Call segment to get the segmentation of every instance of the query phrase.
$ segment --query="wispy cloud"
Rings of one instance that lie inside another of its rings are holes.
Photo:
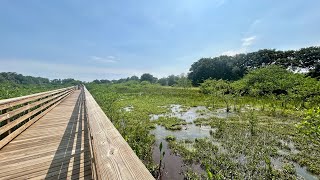
[[[93,56],[91,56],[89,57],[91,61],[97,62],[100,63],[113,63],[117,62],[116,58],[113,56],[109,56],[105,58],[103,57]]]
[[[250,36],[252,37],[243,38],[242,41],[242,47],[247,47],[252,45],[256,39],[256,36]]]
[[[246,37],[242,39],[241,40],[242,43],[240,48],[239,49],[231,50],[226,51],[221,54],[223,55],[234,56],[234,55],[242,53],[246,53],[252,44],[256,41],[257,37],[257,36],[253,35],[255,36]]]

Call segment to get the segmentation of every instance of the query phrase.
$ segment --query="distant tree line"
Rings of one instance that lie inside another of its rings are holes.
[[[206,80],[210,78],[214,79],[233,80],[237,80],[242,78],[245,74],[251,70],[270,65],[274,64],[293,71],[300,71],[298,70],[306,71],[306,75],[315,78],[319,79],[320,75],[320,47],[310,47],[306,48],[303,48],[299,50],[293,50],[283,51],[272,49],[265,49],[245,54],[238,54],[234,56],[222,56],[210,58],[202,58],[196,62],[192,64],[188,78],[192,81],[193,85],[198,85]]]
[[[137,81],[141,82],[145,81],[151,83],[157,83],[163,86],[189,86],[191,81],[193,86],[198,86],[206,80],[209,79],[219,79],[233,81],[239,80],[251,71],[263,67],[271,65],[277,65],[293,72],[301,72],[310,77],[320,79],[320,47],[309,47],[298,50],[291,50],[283,51],[272,49],[265,49],[254,52],[243,54],[238,54],[234,56],[228,56],[224,55],[216,57],[206,58],[202,58],[191,65],[188,75],[171,75],[158,79],[149,73],[145,73],[140,76],[133,76],[126,78],[122,78],[118,80],[94,80],[93,83],[121,83],[131,81]]]
[[[169,75],[168,77],[164,77],[159,79],[151,74],[147,73],[145,73],[141,75],[140,78],[137,76],[133,76],[126,78],[122,78],[118,80],[107,80],[101,79],[103,80],[94,80],[93,83],[102,84],[114,84],[126,82],[130,81],[145,82],[153,84],[157,83],[163,86],[173,86],[186,87],[190,87],[192,86],[191,82],[187,77],[187,76],[183,74],[179,75]]]
[[[66,79],[56,79],[50,80],[47,78],[37,77],[29,76],[25,76],[21,74],[18,74],[14,72],[1,72],[0,75],[0,83],[5,83],[24,84],[33,84],[37,85],[48,84],[60,85],[61,84],[69,84],[74,85],[82,83],[81,81],[70,78]]]

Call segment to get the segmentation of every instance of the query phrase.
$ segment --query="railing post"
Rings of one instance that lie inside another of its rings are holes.
[[[5,109],[3,110],[2,111],[3,114],[7,113],[7,109]],[[10,122],[10,118],[8,118],[6,122],[8,125]],[[8,134],[11,134],[11,129],[9,129],[8,132]]]

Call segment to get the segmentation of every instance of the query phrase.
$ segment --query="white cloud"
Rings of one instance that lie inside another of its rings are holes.
[[[249,49],[252,44],[256,41],[257,37],[257,36],[253,35],[255,36],[246,37],[242,39],[241,38],[242,43],[240,48],[239,49],[231,50],[226,51],[221,54],[223,55],[234,56],[234,55],[242,53],[246,53]]]
[[[117,62],[114,56],[109,56],[106,58],[95,56],[91,56],[89,57],[90,59],[91,60],[95,62],[102,63],[113,63]]]
[[[242,47],[247,47],[252,45],[256,39],[256,36],[250,36],[252,37],[243,38],[242,41]]]

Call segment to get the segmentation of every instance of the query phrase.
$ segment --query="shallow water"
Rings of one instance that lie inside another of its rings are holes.
[[[218,109],[214,111],[211,111],[204,106],[200,106],[194,107],[189,108],[188,110],[184,112],[181,105],[173,104],[174,105],[170,105],[170,107],[171,113],[161,114],[156,114],[150,115],[150,120],[156,120],[160,117],[165,117],[163,116],[172,117],[176,117],[184,120],[188,123],[192,122],[197,119],[200,118],[206,118],[215,117],[222,118],[226,118],[230,117],[234,115],[234,113],[230,112],[226,112],[226,108],[224,108]]]
[[[203,138],[211,136],[209,132],[211,128],[207,126],[198,127],[193,124],[188,124],[184,126],[183,125],[183,129],[179,131],[171,131],[167,130],[162,126],[156,125],[156,128],[151,133],[155,135],[156,141],[153,150],[153,159],[155,163],[159,163],[160,158],[160,154],[159,147],[161,141],[163,144],[163,151],[165,151],[165,157],[163,158],[164,166],[164,171],[162,179],[183,179],[183,175],[182,172],[186,170],[182,159],[179,155],[171,154],[170,148],[168,147],[168,143],[165,139],[166,136],[171,135],[175,136],[177,140],[183,140],[187,139],[189,140],[193,140],[197,138]],[[194,165],[194,163],[191,167],[195,172],[202,173],[204,172],[199,165]],[[192,144],[185,143],[187,147],[189,145],[190,150],[192,148]]]
[[[156,120],[160,117],[168,116],[169,117],[176,117],[184,120],[190,124],[182,125],[182,130],[177,131],[173,131],[167,130],[162,126],[156,125],[156,128],[151,133],[155,135],[156,141],[153,152],[153,159],[155,163],[159,163],[160,154],[158,148],[161,141],[163,142],[163,149],[166,153],[166,154],[163,160],[165,164],[164,169],[163,179],[183,179],[183,175],[182,173],[186,168],[183,162],[181,157],[170,153],[171,152],[165,139],[165,137],[171,135],[175,136],[177,140],[193,140],[197,138],[203,138],[210,137],[210,129],[214,132],[218,129],[208,126],[195,126],[192,122],[199,118],[209,118],[211,117],[226,118],[236,115],[231,112],[226,112],[226,108],[223,108],[212,111],[208,110],[205,106],[190,107],[187,111],[183,111],[182,106],[180,105],[170,105],[171,113],[162,114],[154,115],[150,115],[150,120]],[[300,178],[304,179],[317,180],[318,177],[307,171],[305,167],[301,167],[298,163],[293,163],[297,174]],[[285,150],[279,149],[278,152],[279,155],[288,155],[291,153],[295,154],[300,152],[295,147],[292,141],[287,142],[283,140],[279,140],[282,144],[288,146],[290,150]],[[281,158],[271,158],[272,165],[277,169],[281,169],[283,165]],[[212,141],[213,144],[219,148],[219,152],[226,153],[226,150],[222,147],[221,143],[216,141]],[[196,172],[204,173],[204,172],[199,165],[192,165],[192,169]],[[241,165],[246,163],[246,159],[245,155],[239,155],[241,156],[235,160],[241,161]],[[186,143],[186,147],[192,149],[192,143]]]
[[[306,170],[306,167],[301,167],[299,164],[295,163],[294,164],[297,175],[307,180],[318,180],[318,177],[317,177]]]
[[[212,111],[208,110],[205,106],[192,107],[186,111],[183,110],[181,105],[170,105],[171,113],[162,114],[154,115],[150,115],[150,120],[156,120],[160,117],[168,116],[169,117],[176,117],[184,120],[190,124],[182,125],[182,129],[178,131],[174,131],[166,130],[164,126],[156,125],[155,129],[150,132],[155,135],[156,141],[153,150],[153,159],[155,163],[159,163],[160,156],[159,145],[161,141],[163,144],[163,150],[166,154],[163,160],[164,164],[164,170],[162,179],[183,179],[183,175],[182,172],[186,170],[186,168],[181,157],[175,154],[171,154],[171,150],[168,146],[168,142],[166,142],[165,137],[171,135],[175,136],[177,140],[193,140],[197,138],[203,138],[210,137],[210,129],[214,132],[218,129],[208,126],[195,126],[192,122],[198,118],[211,118],[209,117],[227,118],[236,114],[228,112],[227,113],[225,108],[219,109]],[[318,178],[307,171],[305,167],[300,167],[297,163],[293,163],[298,176],[307,179],[316,180]],[[282,168],[283,163],[280,159],[276,158],[277,159],[272,158],[272,162],[275,168]],[[219,152],[226,153],[226,150],[222,146],[220,142],[212,141],[213,144],[219,148]],[[296,153],[300,152],[294,146],[293,142],[290,142],[287,144],[291,151],[291,153]],[[196,172],[200,173],[204,173],[204,172],[199,165],[192,165],[191,168]],[[246,163],[246,157],[241,155],[238,160],[243,163]],[[191,150],[193,144],[186,144]],[[128,107],[128,111],[132,111],[133,107]],[[278,153],[286,153],[285,151],[279,150]],[[282,143],[287,143],[283,141]]]
[[[288,142],[281,139],[279,140],[282,145],[285,146],[289,147],[291,153],[296,154],[300,152],[301,151],[297,150],[294,144],[294,142],[290,141]],[[280,150],[278,152],[282,153],[286,150]]]
[[[171,135],[175,136],[177,140],[182,140],[186,139],[193,140],[197,138],[202,138],[209,137],[211,128],[210,126],[196,126],[193,124],[182,125],[182,130],[177,131],[173,131],[167,130],[162,126],[156,125],[156,127],[153,131],[152,129],[152,134],[154,134],[156,138],[157,139],[162,140],[160,139],[165,140],[165,137],[169,135]]]
[[[177,117],[183,119],[187,122],[192,124],[182,125],[182,129],[178,131],[174,131],[166,130],[164,126],[156,125],[155,129],[150,132],[155,135],[156,141],[153,150],[153,159],[155,163],[159,163],[160,155],[159,146],[161,141],[163,144],[163,149],[166,153],[163,160],[164,164],[164,171],[162,179],[183,179],[183,174],[181,173],[187,169],[185,167],[181,157],[177,155],[171,153],[171,151],[165,139],[167,136],[171,135],[175,136],[177,140],[193,140],[197,138],[201,138],[210,137],[210,130],[214,131],[217,129],[214,129],[209,126],[195,126],[192,122],[196,119],[200,117],[209,117],[207,114],[208,110],[203,106],[193,107],[185,112],[182,111],[181,105],[170,105],[171,113],[166,114],[154,115],[150,115],[150,120],[155,120],[162,116]],[[204,172],[199,165],[194,165],[194,163],[191,167],[195,172],[202,173]],[[191,146],[188,148],[192,148],[192,144],[187,144]]]
[[[164,166],[162,178],[163,180],[170,179],[183,179],[184,175],[183,177],[182,171],[184,170],[183,167],[184,164],[182,159],[181,157],[174,154],[171,154],[171,151],[168,146],[168,142],[164,140],[157,139],[155,143],[155,145],[153,149],[153,155],[152,153],[153,161],[158,164],[159,164],[160,158],[160,153],[159,146],[161,141],[163,145],[163,150],[165,153],[165,155],[163,159]]]
[[[303,179],[310,180],[318,180],[318,177],[307,171],[306,167],[301,167],[298,163],[292,162],[290,163],[293,163],[297,176]],[[273,166],[277,169],[281,169],[284,163],[282,162],[281,158],[271,158],[271,162]]]
[[[129,112],[133,110],[133,106],[126,106],[128,107],[124,107],[123,110],[127,112]]]

